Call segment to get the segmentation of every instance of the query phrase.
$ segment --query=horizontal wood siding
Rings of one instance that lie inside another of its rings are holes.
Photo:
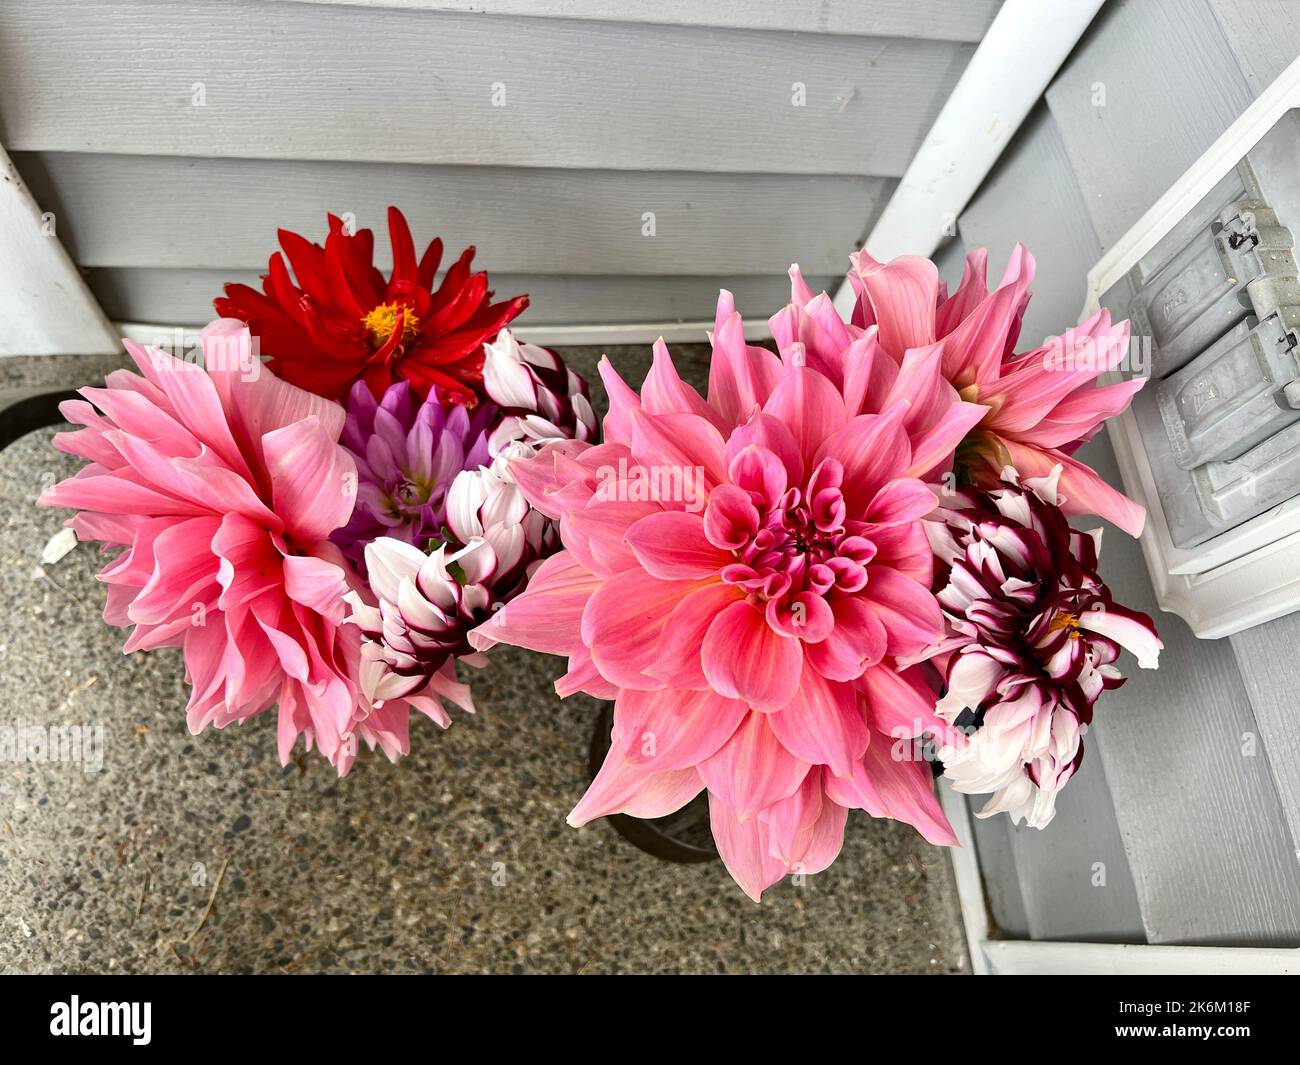
[[[720,287],[734,292],[736,306],[748,321],[764,321],[787,303],[791,289],[785,276],[570,276],[566,277],[491,273],[491,284],[498,297],[527,293],[533,302],[519,320],[520,326],[565,323],[635,323],[662,320],[712,322]],[[144,268],[96,268],[87,272],[87,281],[109,317],[116,321],[197,324],[212,318],[212,300],[227,282],[241,282],[260,288],[259,272]],[[809,277],[813,289],[834,291],[838,276]]]
[[[974,50],[968,43],[888,37],[870,38],[553,19],[500,18],[410,10],[238,0],[210,3],[139,0],[62,0],[56,5],[0,0],[0,126],[9,149],[603,169],[901,175]],[[806,87],[806,106],[794,106],[796,84]]]
[[[1114,0],[1107,4],[1047,94],[1103,250],[1127,230],[1241,112],[1254,98],[1207,0],[1160,0],[1149,2]]]
[[[783,275],[793,260],[815,275],[842,273],[852,250],[886,200],[892,183],[880,178],[746,174],[587,172],[315,162],[102,155],[74,153],[15,154],[15,160],[40,204],[60,217],[60,234],[78,264],[88,267],[118,266],[264,270],[279,226],[323,240],[327,211],[354,214],[357,225],[379,229],[376,258],[387,264],[386,206],[401,205],[419,242],[440,234],[452,253],[475,242],[482,266],[496,272],[539,274]],[[653,235],[645,235],[652,213]]]
[[[297,2],[471,13],[491,16],[506,15],[672,25],[777,30],[884,37],[913,37],[978,42],[1000,7],[1001,0],[710,0],[706,3],[701,0],[291,0]]]

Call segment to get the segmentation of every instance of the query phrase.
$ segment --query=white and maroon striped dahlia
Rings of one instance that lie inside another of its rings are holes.
[[[936,586],[949,631],[933,655],[947,686],[935,709],[952,727],[936,752],[955,791],[971,794],[994,793],[979,817],[1005,812],[1040,829],[1053,820],[1057,793],[1078,769],[1083,756],[1083,739],[1099,694],[1125,681],[1115,664],[1121,649],[1132,651],[1142,668],[1156,668],[1162,644],[1148,615],[1118,605],[1096,571],[1101,531],[1081,532],[1070,527],[1059,504],[1059,466],[1049,476],[1021,481],[1012,467],[1003,470],[1003,487],[993,490],[967,489],[943,496],[936,520],[925,523],[937,561]]]

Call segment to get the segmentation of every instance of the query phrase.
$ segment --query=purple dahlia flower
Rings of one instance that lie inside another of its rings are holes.
[[[1082,740],[1100,693],[1124,683],[1115,663],[1122,648],[1133,652],[1142,668],[1156,668],[1162,646],[1150,617],[1117,604],[1096,570],[1101,531],[1081,532],[1070,527],[1060,506],[1058,465],[1049,476],[1021,481],[1012,467],[1003,470],[1004,487],[993,490],[968,489],[945,497],[926,529],[939,565],[935,583],[949,632],[938,648],[930,652],[947,685],[935,709],[952,727],[936,752],[955,791],[971,794],[994,793],[978,817],[1007,811],[1015,822],[1044,828],[1054,816],[1056,795],[1079,767],[1083,754]]]
[[[416,704],[445,725],[439,700],[455,682],[455,661],[479,664],[467,641],[467,634],[523,588],[531,571],[560,545],[556,523],[531,507],[509,472],[512,459],[531,457],[544,446],[566,440],[592,441],[599,427],[587,397],[587,386],[553,351],[518,342],[504,329],[494,343],[485,345],[484,400],[470,413],[462,407],[441,409],[437,392],[417,408],[405,384],[393,385],[377,405],[363,385],[354,390],[342,443],[356,454],[360,483],[354,517],[335,537],[360,573],[368,575],[368,594],[350,594],[351,621],[362,630],[361,688],[374,707],[396,698]]]
[[[432,540],[439,540],[445,516],[447,494],[457,474],[490,463],[488,432],[500,413],[493,403],[483,403],[471,410],[462,405],[450,405],[436,388],[421,402],[405,381],[389,386],[378,404],[362,381],[352,387],[347,409],[347,418],[340,441],[356,459],[358,477],[356,505],[350,520],[330,537],[363,576],[366,572],[365,545],[383,535],[425,550]]]

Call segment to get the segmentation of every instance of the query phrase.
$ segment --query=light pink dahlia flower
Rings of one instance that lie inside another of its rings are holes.
[[[1091,439],[1105,420],[1123,410],[1144,382],[1141,378],[1099,386],[1096,377],[1117,367],[1128,350],[1129,323],[1112,324],[1106,310],[1029,352],[1014,354],[1034,272],[1034,257],[1017,244],[1000,285],[990,294],[986,285],[987,250],[978,248],[969,254],[961,285],[947,298],[932,261],[907,255],[882,265],[864,252],[855,253],[849,278],[858,295],[852,321],[859,326],[877,325],[880,346],[897,362],[910,351],[939,352],[945,376],[966,400],[987,406],[987,413],[958,452],[959,473],[983,487],[996,488],[1004,466],[1013,465],[1025,476],[1042,477],[1058,465],[1068,514],[1098,514],[1136,537],[1144,525],[1145,509],[1106,484],[1093,470],[1071,456],[1081,444]]]
[[[947,638],[928,652],[944,674],[945,692],[935,709],[949,726],[935,752],[955,790],[970,794],[994,793],[978,817],[1007,811],[1014,820],[1042,829],[1054,818],[1056,796],[1082,764],[1084,734],[1092,720],[1094,704],[1103,691],[1119,687],[1124,680],[1115,664],[1122,647],[1133,653],[1142,668],[1156,668],[1162,646],[1150,617],[1116,603],[1096,571],[1100,533],[1072,530],[1062,513],[1058,466],[1048,477],[1019,480],[1016,470],[1004,469],[1002,487],[991,491],[972,489],[942,497],[942,507],[926,525],[940,566],[938,595],[948,628]]]
[[[40,503],[80,509],[68,523],[82,540],[102,540],[105,549],[126,547],[99,575],[109,588],[104,618],[113,625],[135,626],[125,651],[181,646],[192,690],[186,716],[191,731],[240,722],[278,702],[278,747],[285,763],[300,733],[343,773],[351,766],[359,738],[393,756],[406,750],[406,706],[397,702],[374,713],[357,698],[360,631],[343,623],[350,572],[328,535],[348,520],[356,493],[356,464],[337,442],[345,419],[341,406],[277,379],[256,360],[247,329],[234,320],[218,320],[203,330],[202,347],[207,368],[126,342],[141,376],[122,369],[108,375],[105,387],[80,390],[85,399],[62,404],[64,417],[85,428],[56,436],[55,447],[91,460],[78,474],[43,493]]]
[[[886,372],[874,333],[843,324],[825,296],[773,321],[782,356],[747,345],[729,293],[719,301],[707,400],[680,379],[662,341],[639,397],[605,360],[600,368],[610,399],[602,446],[564,442],[510,468],[534,507],[559,520],[564,550],[542,563],[525,592],[470,635],[480,649],[502,641],[569,657],[569,670],[556,684],[561,696],[580,691],[615,700],[612,747],[597,778],[569,817],[575,826],[618,811],[645,818],[668,814],[708,788],[714,837],[728,870],[753,900],[789,871],[820,872],[839,854],[848,808],[907,821],[934,843],[954,842],[924,761],[894,758],[890,737],[903,721],[914,736],[935,722],[934,699],[916,675],[897,671],[893,656],[918,654],[940,635],[942,617],[930,589],[932,558],[921,520],[935,505],[921,476],[938,472],[984,409],[960,402],[934,359],[919,351]]]

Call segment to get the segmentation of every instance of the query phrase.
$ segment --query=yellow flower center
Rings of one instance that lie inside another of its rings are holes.
[[[1068,630],[1070,639],[1080,639],[1079,622],[1078,617],[1067,612],[1059,612],[1049,624],[1048,631]]]
[[[375,349],[381,348],[388,342],[397,328],[399,317],[402,321],[402,340],[413,339],[419,332],[419,318],[406,306],[395,302],[378,305],[365,315],[362,322],[370,334]]]

